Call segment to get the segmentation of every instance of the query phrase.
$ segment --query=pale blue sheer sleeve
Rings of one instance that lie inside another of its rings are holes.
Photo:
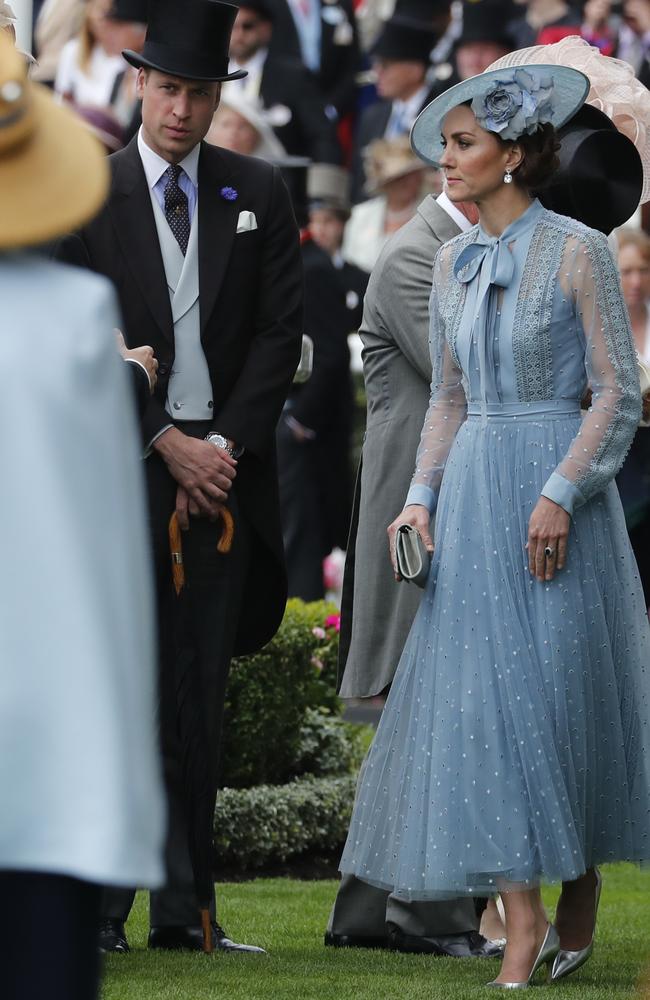
[[[584,360],[587,377],[592,393],[592,403],[566,455],[545,484],[541,494],[559,504],[570,513],[606,487],[620,469],[634,436],[641,414],[641,402],[636,354],[627,310],[622,295],[618,273],[605,237],[599,233],[590,231],[569,239],[565,251],[560,278],[564,295],[572,297],[584,331]]]
[[[459,428],[466,418],[467,404],[460,368],[453,357],[446,339],[444,321],[440,307],[440,297],[450,281],[455,281],[452,271],[452,257],[448,247],[443,247],[438,253],[434,264],[432,289],[430,301],[430,349],[433,371],[429,406],[425,418],[416,457],[416,466],[405,505],[418,504],[426,507],[432,514],[436,508],[439,490],[446,460]]]

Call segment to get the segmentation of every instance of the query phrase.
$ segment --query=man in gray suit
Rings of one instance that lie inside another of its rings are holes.
[[[453,205],[444,193],[437,199],[427,195],[414,217],[386,245],[373,270],[366,295],[360,333],[364,346],[363,358],[367,403],[367,425],[356,489],[344,580],[340,642],[340,665],[344,670],[340,693],[344,698],[362,698],[379,694],[390,685],[422,594],[417,588],[395,583],[388,553],[386,529],[401,509],[415,465],[415,455],[430,394],[431,368],[428,345],[429,309],[433,260],[440,245],[470,227],[477,217],[475,205]],[[408,903],[347,875],[343,877],[330,919],[324,943],[335,946],[392,947],[399,950],[465,957],[492,957],[500,954],[500,947],[480,936],[473,899]]]

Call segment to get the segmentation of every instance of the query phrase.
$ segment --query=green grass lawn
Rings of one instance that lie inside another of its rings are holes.
[[[232,938],[265,946],[268,956],[214,955],[148,952],[146,946],[148,925],[146,896],[140,892],[127,928],[132,950],[129,956],[107,956],[102,1000],[270,1000],[442,1000],[492,995],[481,987],[497,974],[498,962],[482,960],[455,960],[355,949],[325,949],[321,941],[337,883],[332,881],[304,882],[285,879],[261,879],[254,882],[219,886],[219,918]],[[554,999],[620,1000],[636,996],[640,977],[650,959],[650,876],[629,865],[605,868],[595,955],[589,963],[562,985],[550,986]],[[558,892],[550,889],[544,897],[552,909]]]

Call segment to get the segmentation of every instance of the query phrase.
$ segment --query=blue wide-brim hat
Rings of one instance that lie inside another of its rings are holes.
[[[525,134],[532,134],[540,125],[548,122],[558,129],[573,117],[585,102],[590,88],[589,80],[584,74],[571,68],[551,65],[525,65],[527,66],[485,72],[461,82],[443,93],[423,109],[415,121],[411,133],[411,144],[414,152],[424,161],[438,167],[443,151],[441,135],[444,118],[455,107],[470,102],[480,125],[507,140],[515,140]]]

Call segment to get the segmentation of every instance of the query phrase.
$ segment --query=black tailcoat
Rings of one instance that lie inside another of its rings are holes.
[[[246,448],[237,469],[237,500],[256,536],[235,649],[238,654],[258,649],[274,635],[284,612],[286,585],[279,512],[274,441],[274,431],[299,358],[302,324],[302,274],[298,235],[286,188],[277,170],[262,161],[201,143],[198,171],[199,276],[202,343],[212,381],[214,408],[213,428]],[[174,329],[169,295],[148,186],[135,138],[125,149],[111,156],[112,182],[110,197],[100,215],[78,234],[61,242],[57,256],[89,267],[111,279],[118,290],[124,322],[124,334],[128,347],[151,345],[159,362],[158,385],[143,417],[144,441],[148,442],[171,420],[164,407],[174,359]],[[240,211],[254,212],[258,229],[236,233]]]

